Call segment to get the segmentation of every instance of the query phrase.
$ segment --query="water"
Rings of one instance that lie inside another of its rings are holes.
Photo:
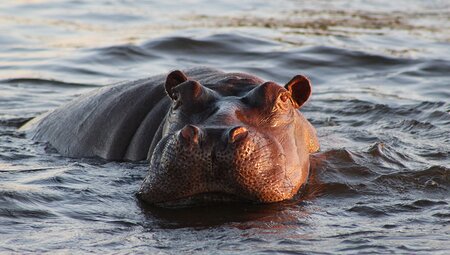
[[[214,253],[304,253],[309,254],[362,253],[450,254],[450,134],[450,4],[446,1],[295,1],[217,1],[213,4],[203,0],[189,0],[173,2],[133,1],[82,1],[23,0],[1,2],[0,10],[0,253],[193,253],[209,254]],[[49,148],[34,142],[17,129],[27,120],[91,90],[114,82],[145,77],[175,69],[200,65],[212,66],[223,70],[248,72],[283,84],[298,72],[307,75],[313,81],[313,97],[302,110],[317,129],[322,149],[312,157],[314,176],[305,198],[264,206],[236,205],[175,210],[152,208],[139,204],[134,195],[147,171],[147,162],[110,162],[94,159],[71,159],[62,157]]]

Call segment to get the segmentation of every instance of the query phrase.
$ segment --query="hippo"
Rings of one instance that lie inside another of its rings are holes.
[[[309,155],[320,149],[315,129],[298,110],[311,96],[311,83],[305,76],[297,75],[283,86],[245,73],[229,73],[210,68],[202,67],[173,71],[168,74],[103,87],[81,96],[50,112],[36,118],[27,125],[34,140],[48,143],[64,156],[76,158],[95,157],[117,161],[137,161],[148,160],[150,168],[137,194],[138,198],[148,204],[176,203],[180,201],[216,201],[235,200],[259,203],[271,203],[292,199],[307,181],[310,170]]]

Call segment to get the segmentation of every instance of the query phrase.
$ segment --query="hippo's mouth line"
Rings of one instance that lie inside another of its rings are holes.
[[[234,203],[238,202],[247,201],[247,199],[241,197],[236,195],[222,192],[207,192],[203,193],[200,193],[168,201],[160,202],[154,204],[161,207],[170,207],[174,208],[181,207],[187,207],[195,205],[195,206],[204,205],[209,205],[217,203]]]

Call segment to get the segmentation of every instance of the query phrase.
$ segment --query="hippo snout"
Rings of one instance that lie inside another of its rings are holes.
[[[257,132],[242,126],[227,128],[213,127],[207,128],[190,124],[185,126],[170,139],[156,148],[161,157],[151,161],[150,166],[150,171],[141,188],[141,197],[150,202],[155,203],[181,199],[209,193],[220,193],[247,200],[266,202],[272,202],[284,200],[292,188],[292,184],[286,176],[285,171],[285,157],[281,147],[277,142]]]
[[[224,145],[230,145],[241,142],[247,138],[248,134],[248,129],[242,126],[236,126],[236,127],[225,129],[216,128],[215,131],[213,127],[209,132],[208,138],[212,141],[217,141],[221,140]],[[186,146],[193,145],[197,145],[201,142],[205,142],[204,138],[205,136],[205,131],[194,125],[189,124],[183,127],[179,132],[179,140],[183,142]]]

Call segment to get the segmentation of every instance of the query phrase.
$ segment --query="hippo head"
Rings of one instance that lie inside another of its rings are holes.
[[[155,147],[150,162],[150,170],[142,185],[138,195],[144,201],[157,204],[199,199],[206,200],[243,200],[267,203],[280,201],[292,198],[306,181],[309,173],[309,153],[318,150],[318,145],[313,128],[297,109],[305,103],[311,94],[311,87],[308,79],[300,75],[296,76],[283,87],[275,83],[251,79],[228,80],[222,83],[204,84],[191,80],[181,71],[173,71],[168,76],[164,87],[173,104],[165,119],[161,138]]]

